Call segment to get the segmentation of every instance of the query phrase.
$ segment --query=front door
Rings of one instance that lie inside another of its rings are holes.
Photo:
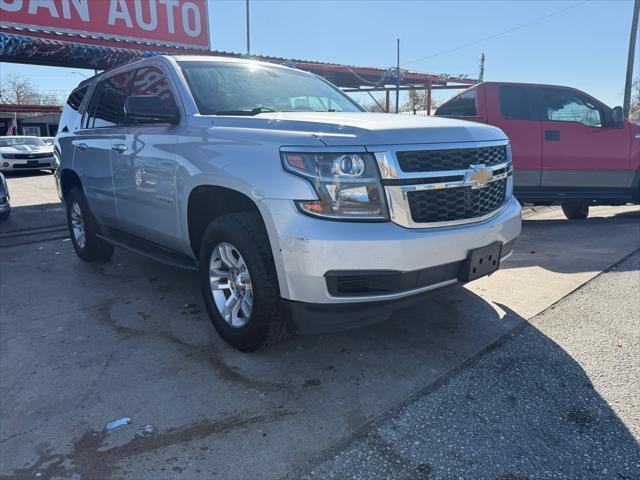
[[[126,231],[159,244],[172,248],[181,248],[176,201],[176,164],[175,151],[177,143],[176,126],[168,124],[141,124],[125,119],[126,126],[122,128],[114,135],[112,159],[114,172],[114,183],[120,223]],[[136,70],[129,95],[159,95],[167,107],[175,109],[175,101],[169,81],[160,67],[152,66]]]
[[[634,177],[630,167],[630,134],[628,125],[619,128],[609,125],[608,108],[580,92],[568,88],[540,87],[538,91],[542,106],[543,152],[542,187],[557,188],[594,193],[629,188]]]

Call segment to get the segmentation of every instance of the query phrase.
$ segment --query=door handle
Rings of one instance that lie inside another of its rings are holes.
[[[560,139],[560,131],[556,130],[545,130],[544,135],[544,139],[548,141],[559,141]]]
[[[126,150],[127,152],[127,146],[123,144],[114,144],[112,147],[113,150],[119,153],[124,153]]]
[[[80,143],[76,144],[77,149],[83,151],[87,149],[88,147],[89,146],[85,143]]]

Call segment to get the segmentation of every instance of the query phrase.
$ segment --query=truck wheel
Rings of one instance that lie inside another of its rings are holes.
[[[203,296],[208,313],[216,330],[225,341],[237,349],[245,352],[249,352],[283,341],[290,333],[284,316],[275,268],[268,239],[261,226],[261,220],[257,215],[250,213],[235,213],[219,217],[210,223],[204,234],[200,250],[200,273]]]
[[[88,262],[105,261],[109,259],[114,253],[114,246],[96,236],[97,225],[90,211],[83,192],[79,188],[74,188],[68,194],[66,200],[67,221],[71,240],[77,255],[83,260]]]
[[[588,215],[589,211],[589,206],[587,203],[577,202],[566,202],[562,204],[562,209],[567,219],[572,220],[579,220],[586,219]]]

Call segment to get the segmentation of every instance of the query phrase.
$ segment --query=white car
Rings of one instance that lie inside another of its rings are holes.
[[[5,172],[33,170],[54,170],[55,168],[53,153],[53,145],[48,145],[39,138],[31,136],[4,136],[0,138],[0,171]]]

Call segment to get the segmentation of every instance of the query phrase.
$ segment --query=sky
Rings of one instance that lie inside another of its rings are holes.
[[[485,1],[478,0],[418,1],[290,0],[286,1],[250,0],[251,36],[251,53],[363,66],[394,67],[396,62],[396,39],[400,37],[401,47],[400,62],[402,68],[434,73],[465,74],[477,78],[480,53],[486,54],[485,80],[514,81],[568,85],[585,91],[611,106],[622,104],[633,0],[519,0]],[[208,0],[211,42],[214,50],[246,52],[245,0]],[[39,89],[63,96],[92,71],[0,63],[0,76],[15,73],[28,77]],[[635,72],[640,71],[640,47],[637,47]]]

